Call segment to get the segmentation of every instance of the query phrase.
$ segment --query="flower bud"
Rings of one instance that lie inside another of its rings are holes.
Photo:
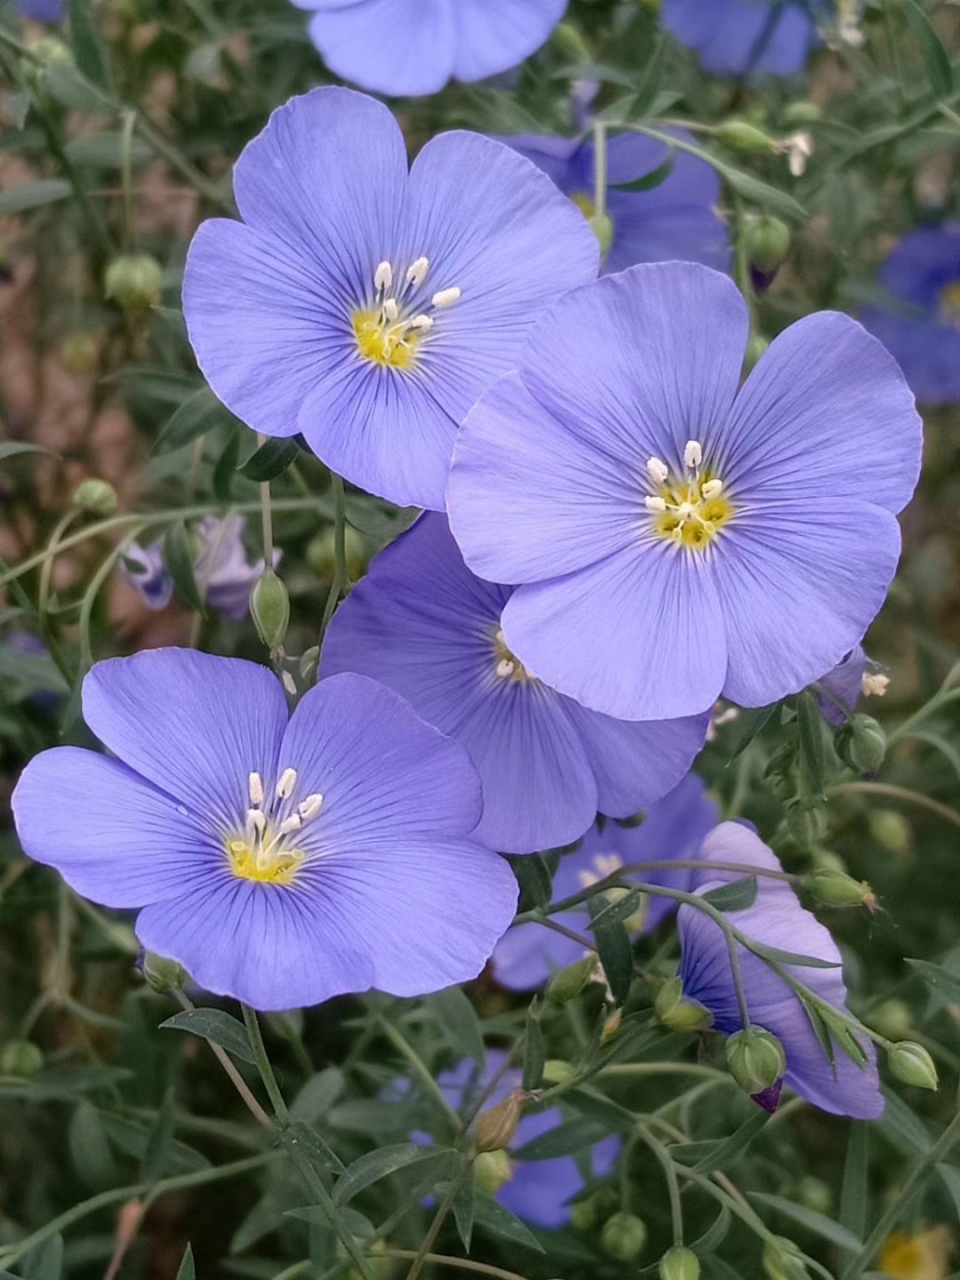
[[[45,64],[76,65],[73,53],[69,46],[59,37],[51,34],[43,34],[29,45],[31,52]]]
[[[592,981],[596,968],[596,960],[594,956],[588,956],[555,972],[546,986],[545,998],[555,1005],[563,1005],[578,995],[584,987]]]
[[[790,230],[783,221],[770,215],[762,215],[747,226],[745,237],[745,248],[754,287],[758,292],[763,292],[769,287],[789,252],[791,240]]]
[[[474,1128],[475,1150],[480,1153],[498,1151],[508,1146],[514,1137],[524,1101],[527,1096],[522,1089],[514,1089],[505,1100],[482,1111],[476,1121]]]
[[[73,493],[72,504],[86,513],[108,518],[116,512],[118,503],[117,494],[112,485],[102,479],[90,478],[81,482]]]
[[[81,331],[76,331],[67,335],[61,343],[58,352],[60,363],[67,372],[78,377],[92,376],[96,371],[102,346],[102,335]]]
[[[513,1168],[506,1150],[500,1149],[478,1153],[473,1164],[473,1175],[476,1188],[484,1194],[494,1196],[513,1176]]]
[[[849,719],[836,735],[836,745],[838,753],[844,762],[859,773],[872,775],[878,771],[884,760],[886,749],[886,739],[882,728],[874,718],[862,713],[857,713]]]
[[[548,1059],[544,1065],[543,1078],[548,1084],[554,1084],[567,1083],[578,1075],[576,1068],[571,1064],[565,1061],[556,1059]]]
[[[802,882],[804,888],[821,904],[838,907],[863,905],[874,900],[873,892],[867,882],[859,882],[841,870],[822,867],[806,875]]]
[[[901,1082],[921,1088],[936,1091],[938,1087],[938,1075],[936,1067],[928,1051],[921,1045],[915,1042],[905,1040],[891,1046],[887,1054],[887,1061],[893,1075]]]
[[[891,809],[871,809],[867,816],[869,830],[871,835],[890,852],[901,857],[906,856],[910,851],[912,841],[910,824],[903,814]]]
[[[782,1078],[786,1069],[785,1055],[780,1041],[770,1033],[758,1027],[752,1026],[728,1037],[726,1044],[727,1063],[731,1074],[743,1090],[752,1097],[774,1088]]]
[[[37,1045],[28,1040],[14,1040],[6,1043],[0,1051],[0,1076],[12,1077],[23,1080],[29,1080],[42,1069],[44,1063],[43,1054]]]
[[[811,123],[820,119],[822,114],[821,106],[811,101],[801,100],[790,104],[785,109],[783,115],[785,123],[792,125],[801,125]]]
[[[250,611],[259,635],[264,644],[271,650],[281,647],[286,634],[290,615],[289,595],[283,582],[273,569],[267,568],[252,588],[250,598]]]
[[[573,1226],[580,1231],[590,1231],[597,1223],[597,1198],[595,1197],[573,1203],[570,1207],[570,1219]]]
[[[674,1246],[661,1258],[658,1270],[659,1280],[699,1280],[701,1272],[699,1261],[696,1254],[691,1250],[682,1246]]]
[[[601,1246],[604,1252],[618,1261],[625,1263],[633,1262],[643,1251],[647,1238],[647,1229],[643,1221],[634,1215],[621,1212],[614,1215],[605,1222],[601,1234]]]
[[[583,36],[575,25],[567,21],[562,21],[554,29],[551,40],[554,45],[561,54],[575,62],[589,63],[593,61],[593,56]]]
[[[754,125],[743,119],[733,119],[721,123],[714,129],[714,136],[724,145],[733,150],[757,153],[772,152],[775,144],[772,138]]]
[[[159,303],[162,289],[162,270],[160,264],[149,254],[127,254],[114,259],[107,267],[104,284],[106,297],[116,302],[125,312],[132,313],[144,310]]]
[[[759,333],[752,333],[748,342],[744,358],[744,372],[749,373],[763,356],[769,346],[769,340]]]
[[[822,1214],[829,1215],[833,1209],[833,1194],[829,1185],[821,1179],[808,1175],[800,1179],[793,1198],[806,1207]]]
[[[763,1251],[763,1267],[770,1280],[809,1280],[809,1274],[796,1245],[788,1238],[776,1236],[767,1241]]]
[[[186,972],[178,962],[149,951],[142,951],[137,960],[137,967],[152,990],[161,994],[183,987],[187,979]]]
[[[685,999],[683,993],[682,980],[677,976],[664,983],[657,994],[654,1005],[656,1014],[660,1021],[672,1030],[683,1031],[697,1031],[707,1029],[712,1023],[712,1014],[702,1005],[697,1002]]]
[[[622,1008],[617,1008],[610,1013],[605,1020],[600,1035],[600,1045],[604,1046],[619,1033],[623,1016]]]
[[[612,221],[608,215],[604,214],[594,214],[588,218],[588,222],[599,243],[602,257],[607,254],[612,244],[614,229]]]

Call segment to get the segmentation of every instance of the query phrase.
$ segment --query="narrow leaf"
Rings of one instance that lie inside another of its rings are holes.
[[[786,951],[751,940],[754,952],[762,957],[781,964],[822,969],[839,968],[843,967],[840,962],[831,962],[815,957]]]
[[[475,1198],[475,1223],[483,1230],[500,1238],[526,1247],[541,1253],[546,1252],[537,1238],[526,1225],[510,1211],[493,1199],[485,1195],[478,1193]]]
[[[754,1201],[769,1206],[820,1237],[847,1251],[855,1252],[862,1247],[862,1243],[855,1235],[827,1216],[781,1196],[748,1191],[749,1198]]]
[[[195,1264],[191,1244],[188,1243],[177,1273],[176,1280],[196,1280],[196,1275]]]
[[[799,750],[799,779],[801,803],[807,808],[815,808],[824,801],[825,775],[825,757],[823,719],[816,696],[811,691],[804,691],[797,697],[797,715]]]
[[[469,1255],[477,1206],[477,1194],[473,1178],[469,1174],[461,1184],[453,1201],[453,1213],[458,1232],[465,1251]]]
[[[730,757],[732,763],[761,732],[776,710],[777,703],[764,707],[740,710],[736,723],[739,730],[735,746]]]
[[[951,93],[953,86],[953,74],[950,60],[937,32],[926,13],[917,0],[906,0],[902,11],[921,52],[932,92],[936,98],[943,98]]]
[[[675,155],[672,151],[661,164],[645,175],[635,180],[623,183],[610,184],[612,189],[623,192],[634,192],[649,191],[661,185],[670,175],[675,165]]]
[[[552,882],[553,874],[546,857],[542,853],[509,859],[511,866],[515,873],[520,886],[520,899],[518,909],[524,911],[548,905],[552,898]]]
[[[156,1120],[149,1134],[142,1163],[143,1180],[152,1181],[160,1177],[163,1171],[167,1166],[176,1124],[175,1090],[172,1084],[167,1090],[162,1101]]]
[[[334,1187],[333,1198],[336,1205],[345,1205],[365,1188],[402,1169],[435,1158],[439,1153],[438,1149],[413,1143],[403,1143],[383,1147],[361,1156],[346,1168]]]
[[[469,1058],[482,1068],[485,1062],[485,1052],[482,1029],[479,1018],[472,1003],[459,987],[451,986],[431,996],[429,1002],[446,1034],[449,1043],[457,1052]]]
[[[633,978],[634,960],[632,944],[623,920],[611,916],[603,907],[598,908],[601,898],[591,898],[588,903],[592,918],[591,927],[597,946],[597,950],[616,1004],[623,1005],[628,997]]]
[[[219,1045],[235,1057],[252,1064],[256,1062],[245,1027],[236,1019],[222,1010],[200,1008],[179,1013],[160,1024],[161,1028],[185,1031]]]
[[[343,1091],[345,1084],[343,1074],[337,1067],[330,1067],[313,1076],[299,1092],[290,1107],[290,1114],[293,1119],[309,1124],[323,1116],[336,1101]]]
[[[17,214],[68,198],[72,193],[72,188],[69,183],[59,179],[43,179],[16,185],[0,192],[0,216]]]
[[[108,130],[78,135],[66,143],[65,150],[69,159],[75,164],[101,168],[118,169],[122,166],[124,141],[122,132],[114,130]],[[130,156],[132,161],[141,162],[151,158],[152,151],[139,139],[133,136],[130,140]]]
[[[538,1001],[535,996],[527,1011],[525,1026],[522,1086],[525,1090],[532,1091],[539,1087],[542,1079],[546,1053],[543,1034],[540,1022]]]
[[[227,443],[214,466],[212,476],[212,486],[215,497],[224,504],[229,504],[232,499],[233,485],[237,469],[237,465],[242,444],[242,433],[237,429],[230,433]]]
[[[769,1114],[758,1107],[755,1112],[729,1137],[721,1142],[715,1151],[699,1161],[694,1167],[694,1172],[701,1173],[725,1170],[735,1165],[746,1152],[756,1137],[769,1119]]]
[[[61,1235],[57,1234],[38,1245],[27,1254],[22,1263],[23,1280],[60,1280],[63,1273],[64,1243]]]
[[[106,53],[97,23],[92,14],[89,0],[69,0],[70,36],[77,67],[94,84],[107,88],[110,82],[109,69]]]
[[[610,1129],[594,1119],[582,1116],[557,1125],[527,1142],[512,1153],[519,1161],[535,1161],[550,1160],[577,1154],[594,1145],[608,1134]]]
[[[757,877],[749,876],[721,886],[702,895],[703,900],[708,902],[720,911],[727,912],[739,911],[750,907],[755,901],[757,894]]]
[[[195,576],[186,527],[184,521],[178,521],[169,527],[163,539],[163,558],[166,569],[170,574],[179,593],[185,602],[198,612],[202,612],[204,607]]]
[[[58,458],[61,456],[42,446],[24,442],[0,442],[0,461],[22,454],[37,453],[52,457]]]
[[[280,476],[296,458],[299,451],[299,445],[295,439],[287,437],[267,439],[239,468],[239,472],[248,479],[260,482],[268,482]]]
[[[931,990],[951,1003],[960,1003],[960,978],[952,973],[942,966],[918,959],[907,959],[906,963],[920,976]]]
[[[201,437],[231,415],[208,387],[201,387],[179,406],[162,428],[153,445],[153,454],[160,455],[183,447]]]
[[[866,1231],[869,1218],[869,1164],[870,1130],[866,1123],[853,1121],[849,1127],[847,1149],[842,1181],[839,1214],[840,1224],[855,1237],[862,1238]]]

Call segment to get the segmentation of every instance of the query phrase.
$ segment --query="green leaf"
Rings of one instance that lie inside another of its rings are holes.
[[[176,1122],[175,1088],[172,1084],[166,1091],[162,1100],[155,1123],[149,1133],[142,1164],[143,1180],[152,1181],[159,1178],[169,1162],[169,1156],[174,1137]]]
[[[937,32],[926,13],[917,0],[905,0],[902,11],[917,43],[924,61],[932,92],[936,98],[941,99],[949,95],[953,87],[953,73],[950,60]]]
[[[64,149],[69,159],[75,164],[100,168],[119,169],[123,163],[123,133],[113,130],[106,130],[76,136],[67,143]],[[130,141],[130,157],[133,162],[142,162],[150,159],[152,152],[139,138],[133,137]]]
[[[942,966],[918,959],[907,959],[906,963],[919,975],[933,992],[951,1003],[960,1003],[960,978],[952,973]]]
[[[950,764],[959,780],[960,778],[960,753],[954,745],[939,733],[927,728],[919,728],[904,735],[904,737],[923,742],[935,748]]]
[[[114,109],[110,98],[72,63],[65,60],[51,60],[46,62],[43,73],[45,90],[57,101],[63,105],[79,111],[114,115]]]
[[[469,1058],[482,1068],[485,1062],[485,1050],[480,1020],[472,1003],[459,987],[452,986],[430,996],[428,1001],[446,1035],[449,1044],[460,1054]]]
[[[242,1023],[222,1010],[200,1008],[179,1013],[160,1024],[161,1029],[172,1029],[185,1031],[219,1045],[235,1057],[252,1064],[257,1062],[251,1047],[246,1029]]]
[[[195,1264],[191,1244],[188,1242],[175,1280],[196,1280],[196,1275]]]
[[[345,1205],[365,1188],[403,1169],[436,1158],[439,1154],[450,1155],[449,1151],[408,1142],[394,1145],[385,1146],[361,1156],[347,1167],[338,1180],[333,1191],[334,1202],[338,1205]]]
[[[330,1067],[313,1076],[303,1087],[295,1098],[290,1108],[290,1114],[293,1119],[309,1124],[323,1116],[336,1101],[343,1091],[345,1084],[343,1073],[337,1067]]]
[[[17,456],[21,454],[36,453],[59,459],[60,455],[45,447],[31,443],[21,442],[0,442],[0,462],[10,457]]]
[[[296,440],[288,437],[267,439],[238,469],[240,474],[248,479],[259,482],[268,482],[280,476],[295,460],[300,450]]]
[[[773,1208],[803,1227],[840,1248],[852,1252],[858,1251],[862,1246],[862,1242],[851,1232],[827,1216],[781,1196],[755,1192],[747,1192],[750,1199]]]
[[[72,195],[73,189],[68,182],[58,179],[43,179],[16,185],[0,192],[0,217],[20,213],[68,198]]]
[[[477,1192],[475,1199],[475,1224],[486,1232],[505,1240],[521,1245],[541,1253],[546,1252],[537,1238],[525,1224],[511,1212],[492,1198]]]
[[[30,1081],[29,1091],[34,1100],[73,1099],[97,1090],[112,1090],[132,1079],[133,1074],[129,1069],[103,1066],[62,1066],[43,1070]]]
[[[224,449],[214,465],[211,482],[215,497],[223,504],[229,504],[232,499],[232,493],[243,437],[241,430],[232,430]]]
[[[721,912],[733,912],[746,909],[754,903],[757,895],[757,879],[753,876],[748,876],[723,885],[702,895],[703,900],[708,902]]]
[[[546,1055],[544,1039],[539,1014],[539,1002],[535,996],[527,1010],[525,1025],[522,1087],[528,1091],[536,1090],[541,1084]]]
[[[769,721],[776,710],[778,704],[772,704],[765,707],[745,709],[741,709],[737,718],[738,736],[729,761],[735,760],[760,733]]]
[[[591,915],[591,926],[599,957],[602,964],[615,1002],[618,1006],[626,1003],[632,983],[634,966],[633,947],[627,930],[623,921],[605,909],[606,904],[601,905],[602,895],[588,900],[588,905]]]
[[[186,446],[204,435],[223,421],[229,420],[232,416],[222,403],[208,387],[201,387],[178,407],[161,430],[154,443],[152,451],[155,455],[161,455]]]
[[[712,158],[712,162],[722,177],[735,193],[747,200],[793,220],[806,220],[807,211],[789,194],[758,179],[752,175]]]
[[[69,0],[70,33],[73,50],[78,68],[92,82],[106,89],[110,83],[109,67],[104,46],[97,23],[92,14],[89,0]]]
[[[766,1111],[759,1108],[732,1134],[728,1138],[717,1141],[713,1150],[700,1157],[693,1167],[693,1172],[700,1173],[720,1171],[733,1167],[747,1151],[770,1117]],[[676,1153],[676,1148],[670,1147],[671,1154]]]
[[[867,1123],[852,1121],[848,1130],[848,1142],[841,1189],[839,1215],[839,1223],[856,1238],[863,1238],[869,1219],[869,1163],[870,1129]]]
[[[62,1236],[58,1234],[35,1246],[24,1258],[22,1264],[22,1272],[23,1280],[59,1280],[63,1272],[64,1245]]]
[[[93,1190],[99,1191],[116,1184],[117,1172],[116,1161],[96,1107],[85,1099],[81,1099],[73,1111],[67,1134],[70,1153],[74,1168],[83,1184]]]
[[[936,1170],[951,1196],[958,1219],[960,1219],[960,1168],[944,1163],[940,1163],[935,1166]]]
[[[344,1169],[343,1163],[329,1145],[313,1127],[300,1121],[293,1121],[284,1132],[284,1144],[298,1149],[305,1157],[316,1173],[320,1176],[341,1174]]]
[[[672,151],[665,161],[644,176],[630,182],[611,184],[611,189],[623,192],[635,192],[648,191],[654,189],[663,183],[670,175],[675,165],[675,155]]]
[[[19,130],[23,130],[32,104],[32,100],[29,92],[18,92],[14,93],[6,93],[3,98],[4,106],[7,114],[11,119],[15,127]]]
[[[128,1116],[102,1111],[101,1118],[106,1134],[117,1149],[141,1162],[145,1160],[153,1128],[149,1123]],[[212,1167],[208,1158],[183,1142],[174,1140],[169,1143],[161,1173],[173,1176],[197,1172]]]
[[[746,1280],[743,1274],[732,1267],[724,1260],[712,1254],[705,1254],[701,1259],[704,1264],[704,1274],[712,1280]]]
[[[579,1154],[609,1134],[609,1128],[594,1119],[582,1116],[557,1125],[529,1141],[510,1154],[520,1161],[541,1161]]]
[[[236,1254],[243,1252],[272,1232],[278,1226],[279,1210],[274,1198],[268,1194],[262,1197],[242,1220],[230,1240],[229,1253]]]
[[[929,1133],[925,1125],[896,1093],[889,1089],[884,1088],[885,1108],[882,1116],[878,1122],[885,1135],[898,1146],[902,1148],[906,1147],[911,1152],[917,1151],[927,1154],[931,1149],[933,1144]]]
[[[564,1096],[568,1104],[583,1114],[596,1120],[608,1129],[628,1134],[634,1133],[636,1126],[636,1116],[626,1108],[587,1086],[581,1086],[567,1092]]]
[[[478,1198],[473,1177],[468,1173],[465,1179],[461,1182],[453,1202],[453,1212],[457,1230],[465,1250],[469,1255],[477,1206]]]
[[[548,905],[551,901],[553,872],[546,856],[542,854],[533,854],[508,859],[520,885],[520,895],[519,910],[525,911]]]
[[[728,1234],[732,1221],[732,1217],[726,1205],[722,1205],[719,1214],[710,1228],[700,1237],[688,1246],[699,1255],[710,1253],[720,1245]]]
[[[816,696],[808,690],[797,696],[797,716],[799,751],[799,783],[801,804],[806,808],[816,808],[824,802],[825,772],[824,722]]]
[[[842,968],[841,962],[830,962],[819,958],[781,950],[758,942],[751,938],[752,950],[761,957],[781,964],[822,969],[829,969]]]
[[[166,569],[170,574],[181,597],[189,606],[199,612],[203,612],[204,605],[195,577],[190,545],[185,523],[181,520],[176,522],[169,527],[163,538],[163,558]]]

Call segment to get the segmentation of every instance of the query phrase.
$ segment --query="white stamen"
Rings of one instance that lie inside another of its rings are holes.
[[[666,502],[662,497],[656,496],[646,496],[645,503],[647,510],[653,512],[662,513],[666,511],[667,507]]]
[[[264,798],[264,789],[261,775],[255,771],[251,771],[248,776],[248,793],[251,806],[258,809],[262,805]]]
[[[266,825],[266,818],[263,812],[258,809],[252,808],[247,810],[247,821],[249,826],[252,826],[257,833],[262,835]]]
[[[297,688],[296,683],[289,671],[283,671],[281,674],[281,680],[284,688],[288,694],[292,697],[296,696],[297,692]]]
[[[697,440],[689,440],[685,446],[684,455],[684,462],[686,467],[690,469],[695,469],[699,467],[702,461],[702,446]]]
[[[408,269],[406,276],[407,281],[417,287],[423,282],[429,269],[429,260],[425,257],[420,257],[413,262]]]
[[[324,796],[320,793],[312,793],[298,806],[297,812],[303,821],[306,822],[310,820],[320,812],[324,801]]]
[[[723,482],[719,479],[711,479],[701,486],[701,492],[704,499],[711,500],[719,497],[723,490]]]
[[[692,515],[694,508],[689,502],[682,502],[676,509],[677,516],[682,520],[686,519]]]
[[[382,305],[383,314],[388,321],[392,323],[397,320],[399,313],[399,308],[395,298],[386,298]]]
[[[505,638],[504,633],[502,629],[498,629],[495,639],[498,644],[505,646]]]
[[[300,830],[303,824],[302,820],[298,813],[294,813],[284,820],[280,825],[278,829],[278,834],[283,835],[291,833]]]
[[[647,461],[646,468],[649,476],[656,483],[663,483],[667,478],[669,471],[666,465],[662,460],[655,456],[651,456]]]
[[[885,696],[890,682],[889,677],[881,674],[874,674],[865,672],[862,677],[861,682],[862,691],[865,696],[877,696],[881,697]]]
[[[393,281],[393,273],[391,263],[384,261],[379,263],[375,271],[374,280],[375,290],[380,291],[387,292],[391,289]]]
[[[440,291],[434,294],[431,300],[433,306],[439,309],[449,306],[458,301],[461,296],[461,289],[455,286]]]
[[[424,331],[428,330],[433,327],[433,322],[432,318],[425,314],[418,314],[411,318],[409,325],[412,329]]]
[[[501,678],[506,678],[512,675],[515,670],[515,663],[508,659],[502,659],[497,663],[496,670],[496,675]]]
[[[276,793],[278,798],[283,799],[289,798],[292,794],[295,788],[297,781],[297,772],[292,768],[285,769],[276,785]]]

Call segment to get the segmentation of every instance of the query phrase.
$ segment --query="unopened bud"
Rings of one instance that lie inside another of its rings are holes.
[[[608,253],[612,243],[614,231],[613,223],[609,216],[605,214],[595,214],[588,218],[588,222],[599,243],[602,257]]]
[[[116,512],[118,504],[117,494],[112,485],[102,479],[90,478],[81,482],[72,495],[72,504],[84,512],[102,517],[109,517]]]
[[[812,101],[803,100],[788,104],[783,113],[784,122],[791,125],[801,125],[817,121],[821,118],[822,110],[820,106]]]
[[[664,983],[657,994],[654,1005],[655,1011],[659,1020],[672,1030],[681,1031],[697,1031],[707,1029],[712,1023],[712,1014],[703,1005],[683,997],[682,981],[678,976]]]
[[[543,1070],[543,1079],[549,1084],[567,1083],[578,1075],[576,1068],[571,1064],[565,1061],[556,1059],[548,1059],[545,1064]]]
[[[151,989],[161,994],[182,988],[187,979],[185,971],[178,962],[152,952],[147,951],[141,953],[137,961],[137,966]]]
[[[162,289],[162,270],[158,261],[148,254],[130,254],[118,257],[107,267],[105,278],[105,296],[114,301],[125,311],[131,313],[145,310],[159,303]]]
[[[867,816],[869,830],[871,835],[890,852],[899,856],[906,856],[910,851],[912,841],[910,824],[903,814],[891,809],[871,809]]]
[[[476,1188],[484,1194],[494,1196],[513,1176],[513,1168],[506,1150],[500,1149],[478,1153],[473,1164],[473,1175]]]
[[[752,1026],[728,1037],[726,1044],[726,1059],[731,1074],[744,1092],[753,1097],[775,1088],[785,1073],[786,1063],[783,1047],[777,1038],[761,1028]]]
[[[498,1151],[509,1146],[514,1137],[524,1101],[527,1096],[522,1089],[515,1089],[504,1101],[486,1109],[479,1115],[474,1127],[475,1148],[478,1153]]]
[[[570,1219],[573,1226],[579,1231],[590,1231],[597,1223],[597,1200],[595,1196],[588,1199],[575,1202],[570,1207]]]
[[[797,1186],[794,1198],[806,1207],[817,1212],[828,1215],[833,1211],[833,1194],[829,1185],[821,1179],[809,1175],[801,1178]]]
[[[789,1239],[777,1236],[767,1241],[763,1251],[763,1267],[770,1280],[809,1280],[809,1274],[797,1246]]]
[[[674,1246],[661,1258],[658,1270],[659,1280],[699,1280],[701,1272],[699,1261],[696,1254],[691,1250],[682,1246]]]
[[[60,38],[51,34],[45,34],[30,43],[31,52],[45,64],[75,65],[75,61],[73,53],[69,46]]]
[[[647,1238],[647,1228],[643,1221],[634,1215],[621,1212],[614,1215],[605,1222],[601,1234],[601,1246],[604,1252],[618,1261],[625,1263],[633,1262],[644,1249]]]
[[[869,885],[865,882],[859,882],[841,870],[821,867],[805,876],[802,882],[804,888],[821,904],[838,907],[863,905],[875,902],[875,897]]]
[[[44,1065],[43,1055],[39,1047],[31,1041],[23,1040],[14,1040],[6,1043],[0,1051],[0,1076],[12,1077],[23,1080],[28,1080],[38,1073]]]
[[[592,981],[596,970],[596,957],[588,956],[554,973],[547,985],[545,992],[546,999],[555,1005],[562,1005],[574,998]]]
[[[61,365],[69,373],[78,377],[90,376],[96,372],[102,346],[102,337],[98,334],[82,331],[76,331],[67,335],[60,344],[58,354]]]
[[[904,1040],[891,1046],[887,1054],[887,1061],[893,1075],[902,1082],[917,1087],[935,1091],[938,1087],[938,1073],[932,1058],[926,1049],[918,1043]]]
[[[335,533],[332,528],[327,528],[312,539],[306,550],[306,557],[310,566],[318,576],[328,582],[333,575],[336,564],[336,552]],[[366,542],[362,535],[350,525],[346,525],[344,531],[344,543],[345,565],[348,576],[354,581],[361,577],[366,568],[369,557]]]
[[[563,20],[554,29],[551,39],[558,51],[571,60],[577,62],[589,63],[593,61],[593,56],[584,38],[576,26],[569,22]]]
[[[843,761],[859,773],[872,775],[878,771],[884,760],[886,749],[886,741],[883,729],[873,717],[862,713],[857,713],[849,719],[836,735],[836,748]]]
[[[279,648],[282,644],[289,624],[290,610],[289,594],[283,582],[273,569],[267,568],[252,588],[250,598],[250,612],[262,641],[271,650]]]
[[[756,153],[773,152],[775,144],[774,139],[746,120],[736,119],[722,122],[714,129],[714,135],[720,143],[733,150]]]
[[[757,291],[763,292],[770,286],[778,270],[788,255],[791,241],[791,233],[786,224],[779,219],[770,215],[762,215],[749,224],[745,233],[745,248],[754,286]]]
[[[744,372],[749,373],[756,365],[765,353],[769,346],[769,340],[759,333],[752,333],[748,342],[744,357]]]

